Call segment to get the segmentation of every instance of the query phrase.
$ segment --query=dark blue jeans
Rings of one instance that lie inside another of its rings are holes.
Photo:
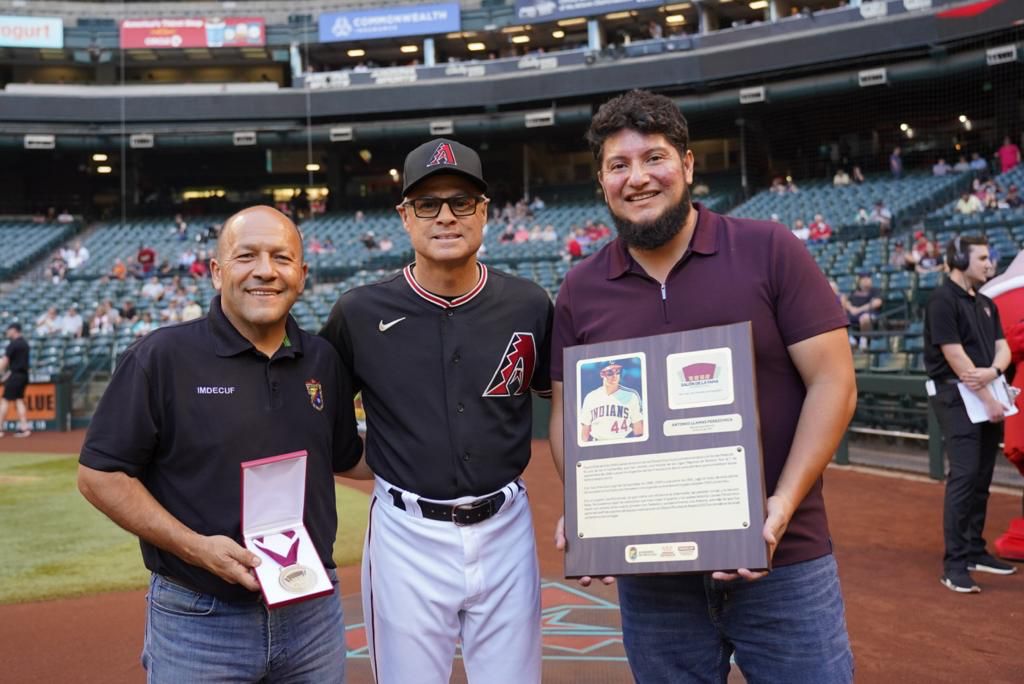
[[[834,557],[829,556],[778,568],[758,581],[719,582],[706,575],[676,575],[618,578],[625,649],[637,684],[726,683],[732,654],[748,683],[811,684],[845,684],[853,681],[853,662],[845,622],[845,613]]]
[[[319,684],[344,683],[346,649],[342,609],[337,593],[270,610],[263,603],[245,604],[226,603],[206,594],[198,593],[154,574],[147,597],[148,611],[142,660],[150,684],[179,684],[193,682],[281,682]],[[337,589],[336,573],[329,569],[332,581]]]

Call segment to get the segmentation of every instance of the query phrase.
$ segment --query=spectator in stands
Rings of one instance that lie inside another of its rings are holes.
[[[942,251],[937,242],[929,242],[925,251],[917,261],[915,267],[915,271],[920,274],[926,273],[943,271],[945,267],[942,255]]]
[[[871,217],[869,213],[865,207],[859,207],[857,212],[854,218],[853,222],[858,225],[868,225],[871,221]]]
[[[328,253],[332,253],[336,252],[336,247],[333,241],[330,237],[326,237],[322,245],[323,252]],[[388,239],[386,237],[382,239],[382,245],[384,240]]]
[[[128,270],[124,260],[120,258],[115,258],[114,263],[109,274],[110,278],[121,281],[125,280],[127,276]]]
[[[658,22],[653,20],[648,23],[648,33],[651,39],[655,40],[659,40],[663,38],[663,26]]]
[[[1001,173],[1006,173],[1018,165],[1021,161],[1021,151],[1019,147],[1011,141],[1010,136],[1004,136],[1003,145],[998,149],[996,155],[1000,161]]]
[[[579,238],[582,233],[582,229],[577,229],[577,231],[570,233],[569,237],[566,243],[566,254],[571,261],[575,261],[581,259],[583,256],[583,247],[580,242]]]
[[[185,249],[179,257],[178,262],[178,272],[183,274],[188,273],[193,263],[196,261],[197,257],[195,251],[190,247]]]
[[[536,224],[530,229],[529,242],[538,242],[542,241],[542,228],[540,224]]]
[[[851,178],[854,184],[861,184],[865,182],[865,178],[859,166],[853,165],[851,172]]]
[[[970,165],[965,155],[960,155],[958,160],[956,164],[952,167],[952,170],[957,173],[962,173],[970,171],[971,169]]]
[[[90,256],[89,250],[84,246],[80,240],[75,240],[69,249],[64,250],[63,255],[65,261],[67,265],[68,270],[75,271],[87,262]]]
[[[813,220],[809,227],[809,242],[813,244],[822,244],[828,241],[831,237],[833,232],[831,227],[824,219],[821,213],[815,215]]]
[[[179,241],[187,241],[188,237],[188,225],[184,220],[181,214],[176,214],[174,218],[174,227],[171,231],[172,236]]]
[[[791,229],[792,234],[802,241],[807,242],[810,237],[810,231],[802,219],[796,219]]]
[[[880,293],[873,285],[871,273],[862,272],[858,276],[856,287],[848,297],[846,303],[846,309],[851,327],[851,333],[860,332],[859,346],[862,351],[866,351],[868,347],[868,340],[866,334],[871,332],[876,325],[882,305],[882,301]]]
[[[970,215],[982,212],[984,207],[977,195],[965,190],[957,201],[954,206],[954,212],[963,215]]]
[[[65,208],[57,215],[56,219],[58,223],[65,224],[70,223],[74,221],[73,215],[69,213],[67,209]]]
[[[201,250],[194,262],[190,266],[188,274],[194,279],[199,279],[206,278],[209,274],[209,269],[208,265],[209,259],[209,253],[205,250]]]
[[[912,255],[906,251],[903,241],[897,240],[894,244],[889,256],[888,262],[890,266],[900,270],[913,269],[915,265]]]
[[[973,571],[1007,576],[1016,572],[1016,567],[997,560],[987,553],[983,537],[987,504],[995,461],[1003,436],[1004,407],[988,387],[1010,367],[1011,352],[1003,332],[998,310],[991,299],[978,291],[988,278],[988,248],[984,238],[965,236],[956,239],[949,245],[946,257],[951,270],[950,277],[931,294],[926,307],[924,333],[926,370],[935,391],[929,401],[938,418],[949,462],[944,501],[943,524],[945,547],[942,584],[956,593],[977,593],[981,590],[970,575]],[[983,408],[983,420],[976,423],[970,420],[958,385],[976,396]]]
[[[132,326],[131,331],[135,337],[141,337],[154,330],[158,327],[157,323],[154,320],[151,312],[147,310],[138,318]]]
[[[499,238],[499,242],[508,244],[514,242],[516,233],[515,228],[512,224],[508,224],[500,235]]]
[[[785,179],[780,176],[776,176],[772,181],[769,189],[771,193],[780,194],[786,194],[786,186]]]
[[[83,336],[84,328],[84,322],[81,316],[78,312],[76,305],[72,304],[61,319],[60,326],[60,333],[63,335],[78,338]]]
[[[164,285],[160,281],[158,277],[154,275],[142,286],[141,293],[142,297],[152,301],[158,301],[163,298],[165,291]]]
[[[57,307],[51,306],[36,319],[35,324],[35,333],[39,336],[48,336],[58,334],[61,330],[61,319],[58,313]]]
[[[979,153],[975,152],[971,156],[971,160],[969,165],[971,170],[977,172],[985,172],[989,169],[986,161]]]
[[[356,210],[354,217],[354,223],[363,223],[365,220],[365,213],[361,210]]]
[[[93,336],[113,333],[114,329],[114,324],[104,305],[100,304],[95,310],[89,322],[89,335]]]
[[[939,158],[932,168],[933,176],[940,177],[948,175],[953,169],[945,160],[944,158]]]
[[[532,211],[537,212],[545,209],[546,205],[542,198],[538,195],[535,195],[532,201],[530,202],[529,207]]]
[[[528,242],[530,238],[530,231],[526,228],[525,224],[519,224],[515,229],[513,241],[518,244],[520,244]]]
[[[151,247],[141,243],[136,256],[136,261],[138,268],[139,277],[144,277],[149,275],[156,270],[157,263],[156,259],[157,257],[156,251]]]
[[[134,323],[138,316],[138,312],[135,306],[134,301],[130,298],[125,298],[119,310],[121,321],[124,323]]]
[[[893,217],[891,212],[886,206],[883,200],[880,199],[875,202],[875,205],[870,215],[870,222],[879,224],[880,231],[880,235],[885,236],[889,234],[891,227]]]
[[[194,298],[189,300],[181,312],[181,321],[188,321],[200,318],[203,314],[202,308]]]
[[[378,244],[378,248],[380,252],[385,253],[390,252],[393,248],[394,244],[392,240],[386,235],[380,239]]]
[[[850,185],[852,181],[850,176],[845,169],[838,169],[833,178],[833,187],[845,187]]]
[[[553,242],[557,241],[558,237],[557,232],[553,224],[547,224],[544,228],[542,235],[542,240],[545,242]]]
[[[710,188],[708,184],[702,180],[700,181],[695,181],[691,189],[691,194],[695,197],[707,197],[710,193]]]
[[[1007,208],[1016,209],[1024,205],[1024,200],[1019,196],[1018,188],[1015,184],[1011,184],[1008,189],[1003,201]]]
[[[55,285],[64,280],[67,274],[67,264],[61,252],[57,250],[52,257],[50,263],[47,268],[47,274]]]
[[[898,180],[898,179],[902,178],[904,168],[903,167],[903,163],[900,146],[896,146],[890,155],[889,160],[889,167],[893,178]]]
[[[377,248],[377,244],[374,232],[372,231],[367,231],[361,236],[359,240],[364,247],[369,251],[375,250]]]
[[[323,252],[323,248],[322,244],[315,236],[311,236],[306,245],[306,251],[311,254],[319,254]]]

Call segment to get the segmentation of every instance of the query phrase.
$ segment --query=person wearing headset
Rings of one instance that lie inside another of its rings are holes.
[[[1003,374],[1012,359],[1002,328],[997,308],[991,299],[977,291],[989,277],[989,248],[984,237],[962,236],[953,240],[947,248],[946,259],[951,275],[929,298],[925,314],[925,367],[935,391],[929,400],[939,420],[949,462],[945,493],[943,519],[945,548],[942,584],[956,593],[976,593],[981,591],[970,572],[980,572],[1002,575],[1014,574],[1016,568],[996,559],[988,553],[983,536],[988,496],[996,457],[1003,434],[1004,408],[988,386]],[[958,386],[960,382],[979,397],[985,408],[989,420],[977,424],[970,421]]]

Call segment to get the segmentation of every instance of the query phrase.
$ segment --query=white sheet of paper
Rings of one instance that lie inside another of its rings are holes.
[[[988,421],[988,415],[981,399],[963,383],[958,383],[957,385],[971,422],[976,424]],[[993,391],[994,395],[1004,408],[1004,416],[1016,415],[1019,410],[1012,399],[1009,386],[1004,376],[999,376],[986,387]]]

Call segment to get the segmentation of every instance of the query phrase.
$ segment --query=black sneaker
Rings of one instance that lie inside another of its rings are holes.
[[[959,593],[980,593],[981,589],[972,579],[967,570],[947,570],[944,575],[940,580],[942,584],[952,591]]]
[[[1016,566],[1001,561],[986,553],[968,562],[967,569],[972,572],[981,572],[999,575],[1011,575],[1017,572]]]

